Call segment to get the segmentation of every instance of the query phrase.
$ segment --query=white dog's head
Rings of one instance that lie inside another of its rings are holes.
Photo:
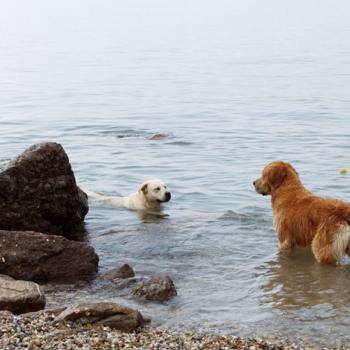
[[[140,192],[142,192],[147,201],[151,202],[162,203],[170,201],[171,197],[171,195],[163,181],[156,179],[152,179],[154,180],[149,180],[143,183],[139,189]]]

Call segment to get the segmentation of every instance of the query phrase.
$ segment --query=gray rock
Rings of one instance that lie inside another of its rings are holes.
[[[0,310],[6,310],[11,312],[15,314],[18,314],[40,310],[44,308],[46,302],[45,297],[41,291],[39,285],[33,282],[18,280],[13,279],[8,276],[0,275]]]
[[[78,322],[82,324],[93,324],[106,326],[128,332],[130,332],[141,326],[146,322],[140,313],[136,310],[114,303],[103,302],[101,303],[86,303],[69,307],[55,318],[54,322],[60,322],[65,321]]]
[[[130,278],[135,276],[135,274],[133,270],[128,264],[125,264],[121,266],[113,269],[109,271],[102,276],[102,278],[106,280],[123,279]]]
[[[142,278],[136,285],[133,290],[132,294],[137,298],[142,300],[157,301],[161,301],[161,302],[169,300],[177,295],[177,291],[173,282],[169,276],[161,275],[156,275],[158,276],[153,276],[149,278]]]
[[[70,237],[80,231],[84,231],[83,222],[88,210],[87,196],[77,187],[74,175],[67,155],[62,146],[56,143],[41,143],[29,148],[15,160],[10,162],[0,170],[0,229],[21,231],[30,230],[52,234],[62,235]]]
[[[69,240],[61,236],[47,235],[41,233],[28,231],[24,232],[18,231],[6,231],[0,230],[0,273],[8,275],[14,278],[19,279],[38,281],[61,280],[72,278],[76,279],[94,275],[97,271],[98,263],[98,257],[93,248],[84,243]]]

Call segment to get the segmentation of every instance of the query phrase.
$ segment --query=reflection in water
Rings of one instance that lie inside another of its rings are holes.
[[[319,264],[314,258],[309,249],[297,249],[289,255],[279,254],[276,261],[270,261],[264,265],[262,273],[257,273],[265,278],[263,287],[264,295],[268,302],[272,302],[272,307],[282,310],[296,310],[302,308],[323,304],[327,304],[336,309],[350,305],[350,265],[346,265],[335,267],[323,264]]]
[[[169,215],[164,213],[160,211],[155,211],[144,210],[140,211],[137,211],[137,215],[140,220],[144,223],[149,223],[156,224],[161,223],[161,221],[169,217]]]

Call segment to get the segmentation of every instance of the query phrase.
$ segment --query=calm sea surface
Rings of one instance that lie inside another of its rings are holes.
[[[350,3],[346,1],[162,1],[68,1],[5,1],[0,4],[0,162],[7,161],[35,142],[54,141],[61,143],[68,153],[77,178],[93,190],[109,194],[128,194],[147,178],[162,178],[172,191],[173,200],[165,206],[166,219],[143,218],[127,210],[104,207],[92,201],[86,218],[90,241],[100,255],[100,271],[104,272],[122,263],[129,263],[140,276],[164,271],[174,279],[179,295],[168,304],[141,304],[100,287],[97,282],[89,287],[53,290],[49,297],[51,305],[68,298],[116,300],[137,307],[153,319],[153,325],[178,328],[190,328],[247,335],[283,335],[295,341],[300,337],[315,343],[333,345],[350,340],[350,259],[345,259],[342,267],[334,268],[317,264],[309,251],[296,251],[290,258],[278,255],[269,198],[256,195],[252,183],[266,163],[278,159],[292,162],[309,188],[319,195],[334,196],[350,201],[350,175],[340,176],[339,167],[350,167]],[[160,140],[149,139],[158,132],[167,136]]]

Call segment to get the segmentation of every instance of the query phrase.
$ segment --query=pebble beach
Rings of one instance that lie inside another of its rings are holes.
[[[35,349],[117,349],[199,349],[247,349],[251,350],[262,349],[314,349],[316,348],[303,345],[255,338],[242,338],[232,335],[220,335],[199,333],[190,331],[186,332],[173,331],[169,329],[154,329],[148,328],[129,333],[125,333],[106,327],[98,327],[90,325],[81,325],[73,323],[58,323],[54,321],[57,314],[55,311],[46,310],[34,313],[30,313],[19,316],[15,316],[6,311],[0,313],[0,348],[4,350]],[[339,347],[336,349],[349,349],[349,347]]]

